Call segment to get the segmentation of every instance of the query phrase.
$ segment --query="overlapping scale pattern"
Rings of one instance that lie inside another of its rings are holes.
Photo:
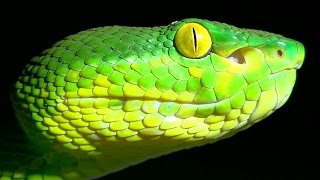
[[[276,96],[274,77],[268,77],[256,82],[255,77],[264,76],[263,72],[269,73],[267,67],[253,65],[265,61],[260,57],[250,66],[235,63],[219,57],[214,54],[200,59],[190,59],[183,57],[178,53],[173,45],[174,33],[181,23],[175,26],[147,28],[132,28],[115,26],[92,29],[69,37],[57,43],[51,48],[43,52],[42,56],[35,57],[27,67],[16,85],[18,90],[17,95],[22,106],[29,110],[31,117],[27,123],[35,123],[38,128],[46,137],[57,141],[67,148],[93,152],[106,141],[140,141],[157,138],[171,140],[184,140],[189,141],[218,138],[227,132],[242,128],[248,124],[248,120],[255,109],[259,98],[263,93],[272,98]],[[257,75],[257,67],[262,70]]]
[[[296,71],[303,63],[304,49],[301,43],[273,34],[255,30],[241,29],[221,23],[191,18],[175,22],[167,26],[151,27],[136,27],[114,26],[91,29],[69,36],[58,42],[31,61],[24,69],[16,84],[16,93],[12,98],[17,116],[31,143],[13,145],[27,151],[26,157],[18,157],[14,148],[3,152],[13,157],[0,157],[8,160],[9,166],[4,161],[0,169],[0,178],[11,179],[90,179],[100,177],[146,160],[176,151],[210,143],[229,137],[263,119],[280,107],[288,100],[294,84]],[[200,44],[204,31],[208,40],[205,49],[206,54],[199,56],[192,56]],[[189,29],[180,36],[175,34],[186,23],[199,25],[203,31]],[[184,57],[181,49],[187,37],[192,58]]]

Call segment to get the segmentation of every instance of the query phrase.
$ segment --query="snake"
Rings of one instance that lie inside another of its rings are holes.
[[[17,137],[15,141],[6,141],[8,148],[0,149],[0,180],[12,179],[92,179],[106,176],[147,160],[179,151],[209,144],[228,138],[262,120],[284,105],[291,95],[296,79],[296,71],[303,65],[305,50],[302,43],[281,35],[259,30],[240,28],[228,24],[197,18],[185,18],[167,25],[148,27],[121,26],[117,25],[92,28],[66,37],[34,57],[25,67],[14,85],[11,98],[16,118],[23,131],[16,133],[12,131],[9,137]]]

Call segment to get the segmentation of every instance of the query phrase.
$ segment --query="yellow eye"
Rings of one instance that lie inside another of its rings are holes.
[[[175,36],[174,42],[176,47],[181,54],[186,57],[191,58],[200,58],[204,56],[210,51],[212,44],[211,37],[207,29],[205,28],[201,25],[197,23],[187,23],[182,26],[177,32]]]

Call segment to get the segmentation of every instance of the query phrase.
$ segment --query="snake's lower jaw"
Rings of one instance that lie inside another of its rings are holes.
[[[290,96],[295,83],[296,77],[296,71],[295,69],[291,69],[289,70],[284,70],[280,72],[271,75],[275,82],[275,85],[273,89],[266,91],[262,91],[260,97],[258,101],[255,109],[249,119],[250,122],[258,122],[263,119],[270,115],[276,110],[283,106],[286,103]]]

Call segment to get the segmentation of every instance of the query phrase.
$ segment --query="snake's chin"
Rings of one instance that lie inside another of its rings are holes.
[[[284,105],[288,100],[292,92],[295,83],[296,77],[296,69],[288,69],[290,70],[285,70],[269,75],[268,79],[269,78],[271,77],[274,81],[274,88],[271,89],[266,91],[262,91],[262,92],[258,101],[255,109],[251,115],[249,119],[249,121],[254,123],[258,122],[272,114],[275,111]]]

